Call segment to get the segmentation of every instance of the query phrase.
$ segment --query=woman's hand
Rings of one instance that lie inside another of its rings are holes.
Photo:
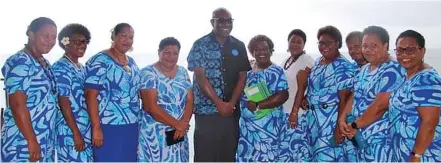
[[[250,110],[252,112],[256,111],[257,105],[255,102],[249,101],[248,100],[247,105],[248,110]]]
[[[102,129],[99,127],[95,127],[97,128],[93,128],[92,135],[92,142],[93,146],[97,147],[101,147],[103,144],[103,136]]]
[[[292,128],[292,129],[297,127],[298,117],[298,115],[297,110],[293,110],[290,114],[289,119],[288,118],[290,128]]]
[[[40,160],[41,156],[41,149],[40,144],[36,141],[38,140],[30,140],[32,141],[28,141],[28,146],[27,144],[29,151],[29,161],[31,162],[35,162]]]
[[[338,144],[342,143],[345,137],[344,137],[340,131],[339,127],[336,127],[334,131],[334,135],[335,139],[336,142],[334,143]]]
[[[80,152],[84,150],[85,146],[85,142],[84,139],[81,134],[77,133],[79,134],[74,134],[73,137],[74,142],[76,151]]]
[[[309,109],[308,104],[308,102],[306,98],[305,97],[302,101],[301,106],[302,104],[302,109],[304,110],[308,110]]]

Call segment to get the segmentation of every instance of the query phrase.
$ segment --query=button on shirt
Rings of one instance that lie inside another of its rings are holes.
[[[213,32],[204,36],[196,41],[195,42],[187,58],[188,64],[188,70],[193,71],[199,67],[205,69],[205,75],[218,97],[226,102],[230,100],[239,77],[239,72],[243,71],[247,71],[251,69],[247,55],[247,52],[244,43],[231,36],[228,37],[224,45],[218,43]],[[203,94],[196,82],[193,82],[194,100],[195,109],[194,110],[195,114],[200,115],[207,115],[217,113],[216,107],[213,101]],[[195,74],[193,74],[193,81],[197,80]],[[239,111],[239,108],[235,109]]]

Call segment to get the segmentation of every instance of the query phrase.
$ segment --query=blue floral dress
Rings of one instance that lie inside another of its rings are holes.
[[[240,162],[272,162],[277,161],[280,151],[280,134],[284,120],[284,114],[282,104],[269,114],[259,119],[256,118],[254,113],[248,110],[247,105],[248,97],[243,93],[240,103],[241,115],[239,122],[239,127],[240,129],[236,160]],[[255,72],[251,70],[247,72],[247,79],[245,87],[249,87],[260,82],[265,81],[268,86],[268,90],[272,95],[279,91],[288,91],[288,84],[283,69],[279,66],[272,64],[271,66],[263,70]]]
[[[84,88],[84,83],[86,74],[85,67],[82,65],[79,67],[74,66],[67,58],[63,57],[56,62],[55,62],[52,68],[56,77],[58,94],[60,96],[68,97],[72,111],[73,116],[77,126],[85,142],[85,149],[81,152],[77,152],[74,147],[73,134],[62,114],[60,111],[57,117],[57,138],[58,142],[57,147],[57,153],[58,161],[65,162],[92,162],[93,160],[92,156],[91,135],[91,125],[85,101]]]
[[[370,70],[370,63],[366,64],[360,71],[355,78],[354,85],[354,99],[352,109],[350,114],[358,118],[367,110],[368,106],[372,104],[379,93],[392,92],[402,85],[405,79],[405,69],[400,66],[396,61],[388,61],[378,66],[375,70]],[[387,110],[381,118],[369,125],[359,130],[363,136],[366,146],[362,149],[356,149],[357,161],[364,162],[386,162],[390,161],[390,142],[388,138],[389,126],[389,113]]]
[[[307,132],[312,156],[311,161],[316,162],[346,161],[344,158],[342,145],[338,145],[337,147],[332,147],[329,141],[333,135],[336,128],[338,111],[339,99],[338,92],[342,90],[349,90],[347,81],[354,77],[354,67],[348,60],[340,56],[331,63],[325,65],[319,64],[323,57],[318,58],[315,62],[308,77],[307,98],[309,106],[309,109],[307,113],[307,121],[308,125]]]
[[[43,68],[38,61],[24,51],[20,51],[7,59],[5,64],[2,69],[2,73],[5,78],[5,89],[7,94],[10,95],[19,91],[27,95],[26,106],[29,112],[30,116],[31,125],[41,149],[41,162],[55,162],[55,146],[56,136],[55,129],[56,115],[58,114],[59,110],[57,103],[56,83],[54,75],[49,63],[46,61],[47,66]],[[9,105],[4,112],[4,123],[2,127],[1,138],[1,162],[29,162],[29,155],[28,144],[22,133],[19,130],[11,112],[11,108]]]
[[[298,115],[297,123],[298,123],[296,128],[290,128],[289,119],[293,104],[294,104],[297,91],[297,75],[300,70],[303,70],[307,67],[311,68],[315,60],[308,54],[302,54],[291,66],[287,66],[290,56],[282,62],[281,66],[283,66],[285,74],[286,75],[289,89],[289,96],[288,100],[284,103],[283,108],[285,113],[283,125],[281,133],[281,147],[279,157],[279,162],[298,162],[302,161],[307,162],[309,161],[311,156],[310,151],[306,130],[308,125],[307,123],[306,112],[303,108],[299,108]]]
[[[418,110],[423,109],[418,107],[441,107],[441,79],[438,72],[435,69],[432,68],[426,69],[419,72],[409,79],[400,87],[392,93],[389,103],[391,125],[391,129],[390,133],[392,141],[392,162],[408,162],[411,153],[414,147],[418,131],[421,126],[421,119],[419,116]],[[426,162],[441,162],[441,121],[439,121],[435,129],[435,134],[429,147],[424,152],[421,158],[421,161]]]
[[[126,72],[120,64],[104,52],[100,52],[89,59],[86,65],[86,79],[84,87],[90,89],[98,90],[98,112],[104,139],[103,146],[93,149],[94,153],[94,161],[99,162],[109,162],[113,161],[122,162],[135,162],[137,159],[137,152],[139,131],[138,118],[140,111],[139,89],[140,83],[140,77],[139,70],[134,60],[128,56],[129,61],[128,65],[132,71]]]
[[[142,111],[140,118],[140,127],[138,153],[138,161],[143,162],[189,162],[189,145],[187,136],[184,137],[184,141],[167,147],[165,132],[175,129],[172,127],[156,121],[147,111]],[[192,87],[187,70],[179,65],[179,67],[174,78],[170,78],[166,76],[152,65],[141,70],[141,90],[155,89],[157,92],[157,102],[158,106],[165,110],[171,116],[179,120],[183,117],[184,111],[187,101],[188,92]]]

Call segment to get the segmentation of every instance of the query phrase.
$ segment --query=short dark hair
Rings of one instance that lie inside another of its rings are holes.
[[[123,28],[128,27],[133,29],[131,25],[127,23],[120,23],[116,25],[112,30],[112,34],[111,38],[113,41],[113,36],[115,36],[119,34]]]
[[[384,45],[386,42],[388,45],[387,49],[389,50],[389,35],[387,31],[387,30],[382,27],[378,26],[369,26],[363,30],[363,36],[371,34],[377,35]]]
[[[163,39],[160,42],[158,52],[162,51],[166,46],[172,45],[176,45],[178,47],[178,51],[179,51],[181,47],[180,43],[176,38],[172,37],[167,37]]]
[[[258,36],[254,36],[250,41],[248,45],[248,50],[252,53],[253,49],[254,51],[255,45],[258,42],[264,41],[267,42],[270,49],[269,49],[272,53],[274,50],[274,44],[271,39],[264,35],[256,35]]]
[[[216,18],[216,14],[219,12],[226,12],[230,14],[231,16],[231,14],[227,9],[223,7],[220,7],[216,9],[212,12],[212,18]]]
[[[28,36],[29,36],[29,32],[36,32],[40,30],[44,25],[54,25],[56,28],[56,26],[55,22],[51,19],[46,17],[40,17],[35,19],[30,23],[30,24],[27,29],[26,34]]]
[[[63,49],[65,49],[65,47],[61,42],[61,41],[64,37],[68,37],[70,38],[73,36],[71,35],[78,34],[84,36],[86,39],[90,41],[91,37],[91,35],[88,29],[84,26],[80,24],[76,23],[66,25],[59,33],[58,36],[58,40],[59,46]]]
[[[336,27],[329,25],[324,27],[323,27],[319,29],[317,35],[317,39],[319,39],[323,34],[327,34],[334,38],[335,40],[339,42],[338,48],[341,48],[342,46],[342,37],[341,33]]]
[[[306,34],[300,29],[295,29],[291,31],[288,36],[287,40],[289,41],[290,38],[294,35],[300,36],[303,40],[304,43],[306,43]]]
[[[362,41],[363,33],[359,31],[353,31],[351,32],[347,35],[345,40],[347,44],[349,41],[350,40],[354,38],[358,38],[361,42]]]
[[[416,39],[417,44],[422,48],[425,48],[425,40],[424,36],[419,33],[419,32],[412,30],[407,30],[403,32],[397,37],[395,45],[396,44],[397,44],[399,39],[405,37],[411,37],[415,39]]]

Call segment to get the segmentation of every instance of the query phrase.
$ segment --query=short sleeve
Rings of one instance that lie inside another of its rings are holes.
[[[8,95],[13,94],[17,91],[22,91],[20,92],[26,93],[30,86],[32,81],[32,77],[35,75],[35,71],[31,69],[31,62],[28,57],[24,56],[25,55],[16,54],[7,60],[5,64],[2,69],[3,76],[5,77],[5,90]]]
[[[396,64],[389,66],[383,71],[382,75],[379,80],[380,80],[379,83],[378,87],[379,93],[387,92],[391,92],[395,90],[404,83],[405,79],[405,76],[404,69],[400,66]]]
[[[187,58],[188,66],[188,70],[190,71],[194,71],[196,67],[197,68],[200,67],[204,68],[205,66],[205,62],[203,56],[203,49],[201,44],[200,41],[198,41],[194,43]]]
[[[245,72],[251,70],[251,67],[247,53],[247,51],[245,46],[241,41],[240,48],[240,60],[241,58],[240,62],[239,67],[238,66],[240,72]]]
[[[107,81],[107,72],[108,66],[102,59],[101,61],[98,57],[96,58],[92,58],[86,65],[86,78],[84,86],[86,88],[99,90],[103,90],[104,88],[104,83],[106,79]]]
[[[275,91],[283,91],[288,90],[288,84],[287,79],[283,70],[281,69],[283,68],[277,67],[277,80],[276,84],[277,83]]]
[[[338,91],[343,90],[352,90],[353,84],[353,78],[355,73],[355,69],[351,63],[350,62],[342,61],[340,66],[336,69],[335,74],[336,72],[336,77],[337,89]]]
[[[184,79],[186,82],[187,83],[185,89],[190,90],[188,89],[192,89],[192,86],[190,78],[188,73],[185,68],[182,68],[181,71],[183,73],[184,77]]]
[[[59,94],[59,96],[71,96],[72,84],[72,79],[73,77],[71,72],[67,71],[67,67],[64,67],[60,64],[55,64],[52,69],[53,69],[57,84],[57,90]]]
[[[140,91],[141,90],[156,89],[158,85],[158,77],[154,70],[152,66],[150,66],[145,68],[141,71]]]
[[[307,67],[312,68],[312,67],[314,63],[314,59],[310,56],[305,54],[306,56],[304,62],[305,60],[305,69]]]
[[[421,77],[417,82],[411,89],[411,91],[412,105],[416,107],[427,107],[432,106],[441,107],[441,80],[438,74],[430,74],[432,75],[427,75],[421,76]]]

